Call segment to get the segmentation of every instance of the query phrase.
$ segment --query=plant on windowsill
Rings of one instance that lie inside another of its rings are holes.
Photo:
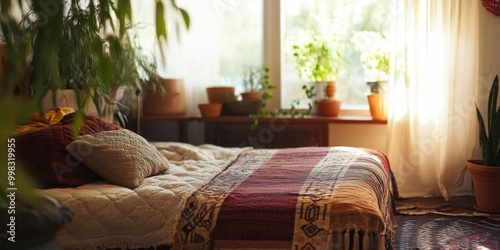
[[[367,96],[370,108],[370,112],[374,120],[387,120],[387,97],[385,91],[381,85],[388,80],[390,76],[390,45],[386,35],[380,32],[370,31],[360,31],[354,33],[351,40],[355,47],[360,53],[360,60],[363,66],[370,92]]]
[[[305,114],[310,114],[314,104],[325,98],[324,89],[326,82],[330,82],[330,85],[335,84],[334,80],[338,74],[342,71],[344,63],[340,51],[339,42],[332,38],[328,40],[318,35],[311,35],[305,42],[292,44],[292,49],[295,66],[299,76],[307,80],[308,84],[301,85],[306,96],[310,101],[308,104],[308,110]],[[340,102],[336,100],[338,108],[340,111]],[[292,103],[292,110],[294,110],[294,106]],[[297,101],[293,103],[299,103]]]
[[[259,101],[259,107],[257,112],[251,112],[250,117],[252,120],[252,129],[256,128],[259,122],[262,117],[271,114],[267,110],[267,100],[271,99],[272,95],[268,91],[274,89],[277,87],[269,82],[269,67],[258,68],[254,67],[248,69],[245,73],[243,80],[243,85],[245,92],[241,94],[243,101],[247,100],[252,101]],[[249,98],[248,96],[254,96],[253,98]]]
[[[500,190],[500,108],[497,109],[497,102],[499,87],[498,74],[494,80],[490,90],[487,110],[486,125],[481,113],[476,106],[476,110],[479,128],[479,139],[481,150],[483,160],[467,160],[466,165],[471,174],[474,186],[474,190],[476,199],[475,209],[482,212],[491,213],[500,213],[500,199],[498,199],[498,190]]]
[[[269,83],[269,67],[258,68],[260,67],[251,67],[246,70],[243,79],[242,84],[244,91],[241,95],[243,100],[256,99],[269,99],[269,93],[267,90],[275,89],[275,86]]]

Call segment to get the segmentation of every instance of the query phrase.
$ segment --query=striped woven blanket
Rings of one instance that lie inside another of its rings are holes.
[[[392,192],[393,188],[392,177],[387,159],[384,155],[370,150],[345,147],[312,147],[306,148],[253,150],[242,153],[234,163],[191,197],[188,201],[179,223],[178,232],[183,249],[368,249],[383,249],[392,248],[395,227]]]

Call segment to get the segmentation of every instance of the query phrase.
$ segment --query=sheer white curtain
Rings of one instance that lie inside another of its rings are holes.
[[[405,197],[424,196],[442,196],[448,198],[453,189],[461,185],[466,168],[464,163],[472,154],[476,136],[475,92],[477,84],[478,24],[478,9],[481,1],[459,0],[396,0],[397,4],[395,22],[395,69],[391,97],[391,107],[388,124],[388,153],[401,196]]]
[[[179,5],[187,10],[190,16],[191,25],[190,29],[186,31],[180,17],[178,20],[179,27],[178,31],[173,23],[168,27],[170,34],[167,47],[164,52],[165,64],[161,60],[161,53],[155,39],[154,26],[155,20],[154,11],[154,1],[132,1],[134,12],[134,23],[138,23],[138,34],[137,38],[141,45],[155,55],[160,61],[159,74],[165,78],[180,78],[184,79],[185,84],[188,113],[198,113],[197,103],[209,102],[206,95],[206,87],[216,84],[220,78],[220,49],[219,20],[220,11],[214,0],[209,1],[178,1]],[[170,5],[170,1],[164,1],[165,6]],[[172,13],[167,13],[167,17],[172,18]]]

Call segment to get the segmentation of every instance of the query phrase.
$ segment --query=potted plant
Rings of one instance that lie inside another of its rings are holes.
[[[338,42],[333,39],[329,42],[323,37],[317,35],[313,35],[303,43],[296,43],[292,45],[292,49],[295,67],[300,77],[306,79],[310,84],[304,84],[302,87],[308,99],[315,99],[313,103],[309,103],[309,113],[312,109],[314,104],[321,100],[325,100],[325,86],[327,81],[330,90],[335,89],[336,85],[335,78],[342,70],[343,61],[341,56]],[[333,107],[340,110],[340,101],[334,100],[330,98],[327,102],[323,102],[323,107]]]
[[[131,113],[129,111],[140,112],[141,110],[137,110],[137,101],[136,96],[132,94],[137,90],[141,92],[142,106],[143,115],[159,116],[170,115],[180,115],[185,114],[187,110],[185,96],[184,83],[182,79],[163,79],[157,73],[157,61],[154,56],[146,54],[141,46],[133,39],[125,35],[121,46],[110,50],[110,55],[114,64],[113,69],[113,76],[111,80],[111,88],[125,89],[128,95],[121,100],[116,100],[117,96],[110,95],[115,98],[113,102],[123,109],[124,113]],[[115,117],[126,119],[120,111]]]
[[[207,95],[208,97],[209,103],[222,103],[228,101],[234,100],[236,99],[235,92],[235,87],[231,86],[212,86],[206,88]]]
[[[225,101],[223,106],[224,114],[231,115],[244,116],[249,115],[254,116],[260,114],[266,107],[266,101],[272,97],[268,90],[275,89],[275,85],[269,83],[269,68],[265,67],[250,67],[245,72],[242,84],[245,92],[241,93],[242,100],[233,100]]]
[[[1,1],[0,36],[4,43],[5,52],[3,58],[2,69],[10,74],[0,74],[0,109],[4,118],[0,120],[0,140],[4,142],[0,144],[0,150],[6,154],[0,154],[0,163],[5,167],[0,170],[0,176],[7,177],[0,180],[0,209],[11,202],[7,194],[14,192],[8,190],[15,188],[16,213],[24,213],[24,209],[32,210],[39,219],[49,219],[52,223],[58,217],[54,216],[41,217],[40,212],[51,215],[45,212],[51,208],[34,190],[34,182],[22,169],[22,162],[15,158],[15,139],[13,138],[15,129],[29,119],[33,113],[42,109],[42,100],[49,90],[56,90],[64,86],[60,71],[58,54],[64,44],[63,38],[64,18],[69,6],[74,2],[81,1],[53,1],[49,3],[45,1]],[[99,25],[117,23],[109,26],[118,27],[115,37],[121,37],[121,30],[125,25],[116,26],[130,21],[132,9],[129,1],[119,1],[115,5],[114,1],[100,0],[98,1],[89,1],[86,8],[98,21]],[[89,48],[92,54],[101,56],[94,57],[98,66],[97,76],[101,83],[110,85],[106,81],[112,73],[110,60],[105,55],[101,41],[94,40],[94,45]],[[20,25],[20,19],[16,18],[20,11],[22,16],[31,15],[35,18],[42,15],[45,19],[41,26],[33,27],[37,29],[36,36],[31,37],[27,36],[26,28]],[[155,10],[157,14],[156,33],[158,39],[166,38],[167,31],[164,16],[164,7],[162,1],[156,1],[157,6]],[[26,79],[26,74],[32,75],[31,82],[31,94],[28,99],[15,94],[18,84]],[[40,225],[32,221],[16,221],[16,232],[22,232],[38,226],[48,234],[52,232],[47,230],[49,225],[44,224]],[[174,11],[181,12],[184,21],[189,25],[189,17],[186,12],[171,1]],[[77,109],[75,123],[76,132],[82,123],[83,113]],[[81,88],[94,87],[97,82],[90,82]],[[75,71],[77,66],[70,59],[67,66],[72,66]],[[46,236],[36,231],[31,231],[31,235],[38,236]],[[55,245],[31,246],[36,248],[55,247]],[[2,210],[2,220],[10,215]],[[80,100],[79,107],[83,106],[84,100]],[[15,174],[15,178],[6,178]],[[15,168],[11,168],[15,160]],[[32,58],[28,63],[26,58]],[[27,14],[26,9],[31,9]],[[102,4],[99,9],[98,3]]]
[[[387,120],[387,97],[385,91],[381,85],[388,80],[390,75],[390,52],[389,41],[383,33],[371,31],[361,31],[359,32],[355,32],[352,39],[353,44],[360,53],[360,60],[363,65],[370,92],[367,96],[371,114],[374,120]]]
[[[61,18],[61,39],[54,41],[54,52],[57,59],[51,66],[53,71],[46,70],[48,66],[40,63],[40,56],[50,56],[39,52],[37,47],[33,46],[34,51],[31,66],[29,83],[33,94],[47,88],[50,92],[43,98],[44,110],[60,105],[71,106],[86,113],[97,114],[112,122],[116,109],[117,102],[115,102],[110,89],[114,86],[122,86],[135,87],[151,77],[153,67],[150,59],[146,60],[139,46],[131,41],[128,31],[133,27],[126,18],[129,13],[122,13],[122,20],[115,24],[107,18],[113,14],[118,16],[121,3],[114,6],[113,2],[104,1],[86,5],[78,1],[67,1],[68,9]],[[25,38],[34,42],[42,36],[40,27],[46,22],[44,15],[39,14],[34,10],[40,6],[33,4],[23,19],[20,26],[26,29]],[[119,24],[119,31],[110,33],[106,26],[111,23],[112,28]],[[110,15],[101,15],[99,12],[106,8]],[[184,19],[187,27],[190,19]],[[180,9],[174,3],[175,8]],[[60,104],[60,100],[65,102]]]
[[[500,189],[500,108],[497,109],[497,102],[499,87],[498,74],[494,80],[490,90],[487,111],[487,116],[486,125],[481,113],[477,107],[476,108],[479,130],[479,139],[481,150],[483,160],[467,160],[466,165],[471,174],[474,186],[476,200],[475,209],[482,212],[491,213],[500,213],[500,201],[498,193]]]
[[[275,86],[269,83],[269,68],[265,67],[261,68],[257,67],[251,67],[246,70],[243,79],[242,83],[244,91],[241,95],[243,100],[254,99],[264,99],[262,98],[270,94],[266,91],[275,88]]]

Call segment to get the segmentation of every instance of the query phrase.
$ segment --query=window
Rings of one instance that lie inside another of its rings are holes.
[[[291,57],[291,45],[305,33],[314,32],[328,39],[334,37],[341,43],[343,48],[341,52],[346,61],[345,72],[337,77],[338,87],[336,98],[342,100],[342,109],[368,109],[366,94],[369,89],[366,82],[370,80],[365,77],[363,68],[360,62],[360,53],[353,46],[351,39],[355,32],[365,30],[381,32],[389,30],[390,24],[390,5],[393,0],[234,0],[215,0],[201,2],[179,1],[179,4],[186,8],[191,16],[192,25],[189,31],[182,34],[180,45],[176,44],[176,32],[172,32],[167,52],[165,54],[167,58],[166,76],[182,77],[186,80],[188,95],[192,96],[190,106],[196,108],[198,103],[203,102],[205,98],[205,87],[216,85],[233,85],[238,93],[242,92],[241,82],[244,72],[248,67],[261,66],[268,66],[270,70],[271,83],[279,86],[268,104],[270,108],[289,108],[292,101],[298,98],[304,99],[305,95],[301,87],[307,80],[299,78]],[[303,108],[307,107],[307,102],[301,102]],[[155,17],[145,16],[153,21]],[[146,37],[141,35],[141,40]]]
[[[338,90],[335,98],[342,100],[342,108],[359,109],[367,106],[366,95],[368,88],[366,82],[373,80],[365,73],[360,60],[360,53],[356,49],[351,38],[359,31],[366,31],[387,32],[390,27],[390,0],[317,0],[313,1],[307,0],[284,0],[282,5],[284,41],[282,43],[283,63],[281,72],[282,86],[281,84],[282,97],[281,104],[285,107],[289,106],[293,99],[304,98],[304,94],[301,87],[306,80],[300,79],[295,69],[291,48],[293,44],[312,33],[321,36],[328,42],[338,41],[337,45],[345,63],[344,70],[337,76]]]
[[[221,42],[220,53],[220,73],[221,83],[236,87],[236,93],[241,92],[241,83],[243,76],[245,70],[250,67],[261,67],[263,63],[263,0],[247,0],[245,1],[216,1],[216,5],[220,27]]]

